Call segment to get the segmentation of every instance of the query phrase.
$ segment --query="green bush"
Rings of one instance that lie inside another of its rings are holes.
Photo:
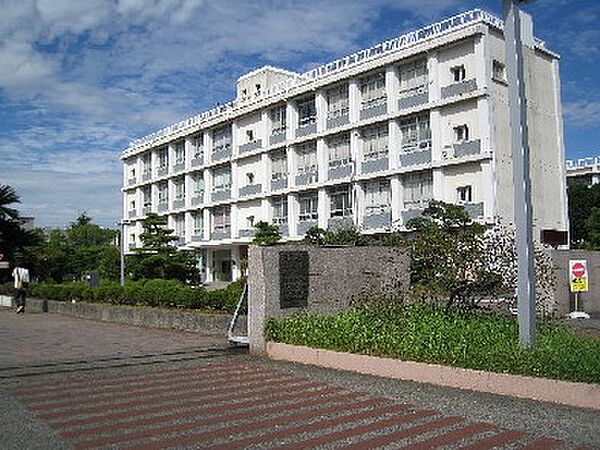
[[[349,352],[375,355],[489,371],[596,383],[600,383],[600,338],[578,335],[565,327],[549,322],[541,322],[538,328],[538,344],[533,350],[525,350],[518,343],[518,325],[515,318],[498,314],[478,312],[460,313],[431,305],[414,304],[410,305],[394,305],[386,308],[369,306],[360,307],[331,316],[310,315],[294,316],[279,320],[268,320],[265,329],[266,337],[271,341]]]
[[[0,283],[0,295],[4,295],[13,296],[14,294],[14,287],[13,282],[6,282],[4,283]]]
[[[217,311],[233,312],[239,299],[245,280],[241,280],[230,284],[227,288],[207,291],[202,287],[191,287],[175,280],[154,279],[154,280],[127,281],[124,289],[118,282],[103,281],[97,287],[91,288],[85,282],[77,282],[58,284],[48,283],[34,284],[31,289],[31,296],[35,297],[61,301],[78,301],[158,307],[198,309],[209,309]]]

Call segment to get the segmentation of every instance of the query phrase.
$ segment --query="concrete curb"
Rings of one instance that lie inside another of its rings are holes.
[[[67,316],[101,321],[121,323],[152,328],[169,329],[210,334],[221,334],[226,335],[231,318],[231,314],[206,314],[196,312],[134,306],[122,305],[113,305],[94,303],[73,303],[61,301],[47,300],[36,298],[27,298],[27,312],[45,312]],[[4,304],[6,299],[0,299]],[[11,300],[9,296],[4,296]]]
[[[352,354],[272,342],[268,342],[266,350],[269,357],[273,359],[312,365],[335,369],[352,371],[364,374],[427,383],[449,387],[555,403],[572,406],[600,410],[600,385],[563,381],[458,368],[363,355]]]

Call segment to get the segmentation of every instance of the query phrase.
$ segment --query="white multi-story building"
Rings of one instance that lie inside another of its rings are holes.
[[[123,153],[124,171],[123,205],[126,224],[125,238],[129,249],[140,245],[141,221],[149,211],[168,216],[169,226],[176,231],[181,247],[197,250],[207,281],[233,279],[239,275],[239,260],[244,256],[256,222],[261,220],[277,224],[287,240],[300,239],[308,228],[316,224],[324,229],[353,223],[369,234],[403,228],[407,220],[417,215],[432,198],[464,205],[473,217],[483,222],[513,221],[513,188],[502,21],[476,9],[355,53],[302,74],[271,67],[263,67],[238,78],[236,100],[134,141]],[[562,130],[558,57],[530,34],[531,46],[525,49],[532,188],[536,234],[542,229],[567,230],[564,148]]]
[[[576,160],[566,160],[566,171],[567,181],[569,185],[576,184],[584,184],[590,187],[597,184],[600,184],[600,157],[589,157]]]

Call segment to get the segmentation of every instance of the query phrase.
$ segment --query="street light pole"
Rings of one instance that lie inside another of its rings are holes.
[[[125,284],[125,241],[124,236],[125,226],[125,222],[123,219],[120,223],[121,227],[120,228],[120,284],[123,288]]]
[[[504,28],[510,121],[513,170],[514,200],[514,220],[516,232],[517,272],[517,303],[520,344],[525,347],[535,346],[536,334],[536,302],[532,212],[530,170],[530,153],[527,122],[527,107],[525,91],[523,44],[533,47],[531,17],[520,11],[519,4],[528,2],[525,0],[503,0],[504,12]]]

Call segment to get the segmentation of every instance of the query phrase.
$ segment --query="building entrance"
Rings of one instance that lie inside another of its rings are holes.
[[[213,260],[214,280],[219,281],[227,282],[232,281],[232,263],[231,250],[220,250],[214,252]]]

